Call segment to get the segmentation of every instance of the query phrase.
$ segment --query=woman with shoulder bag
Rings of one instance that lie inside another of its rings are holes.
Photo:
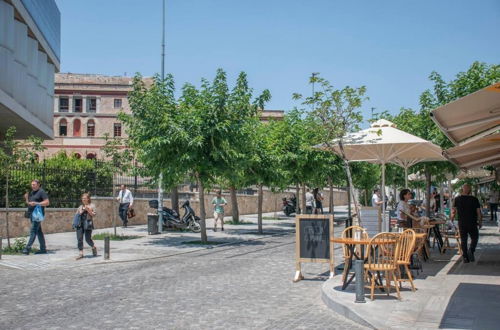
[[[84,193],[82,196],[82,203],[77,210],[76,214],[80,215],[80,221],[76,228],[77,240],[78,244],[79,254],[76,258],[76,260],[80,260],[84,257],[83,252],[83,238],[85,235],[85,239],[88,245],[92,247],[93,256],[97,256],[97,250],[92,238],[93,223],[93,219],[96,214],[95,209],[95,205],[91,203],[91,199],[90,194]]]

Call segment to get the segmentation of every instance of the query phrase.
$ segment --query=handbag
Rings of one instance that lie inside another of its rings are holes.
[[[83,223],[84,230],[92,230],[94,229],[93,224],[93,220],[91,219],[85,219],[85,221]]]
[[[81,226],[83,226],[83,229],[86,230],[92,230],[94,229],[93,224],[93,219],[88,217],[88,215],[87,210],[80,215],[81,222]]]
[[[31,218],[34,221],[41,222],[45,219],[42,208],[40,205],[36,205],[32,213]]]
[[[133,208],[129,208],[127,212],[127,218],[130,218],[128,219],[135,217],[135,215],[136,215],[134,210]]]

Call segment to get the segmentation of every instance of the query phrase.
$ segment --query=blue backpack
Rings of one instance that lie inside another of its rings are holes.
[[[40,205],[36,205],[32,213],[31,219],[34,221],[41,222],[44,220],[44,216],[42,208]]]

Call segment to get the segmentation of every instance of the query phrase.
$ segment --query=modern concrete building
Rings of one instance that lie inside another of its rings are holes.
[[[101,148],[106,144],[105,136],[123,138],[127,137],[124,127],[118,118],[119,112],[131,113],[127,97],[132,88],[132,77],[108,76],[93,74],[57,73],[55,77],[55,90],[53,114],[53,121],[54,139],[45,141],[44,145],[47,149],[40,157],[44,158],[52,156],[61,150],[65,150],[67,154],[74,154],[82,158],[105,158]],[[264,110],[261,117],[264,122],[273,119],[282,119],[284,112],[277,110]]]
[[[11,126],[15,126],[17,130],[17,138],[23,138],[32,135],[48,138],[52,138],[53,134],[54,73],[60,70],[60,13],[54,0],[0,0],[0,136]]]

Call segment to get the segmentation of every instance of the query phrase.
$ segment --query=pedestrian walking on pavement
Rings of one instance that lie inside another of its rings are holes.
[[[309,188],[307,188],[305,196],[306,208],[306,214],[312,214],[314,209],[316,205],[316,202],[313,194],[311,193]]]
[[[221,190],[218,190],[216,195],[217,196],[213,198],[212,203],[214,206],[214,233],[217,229],[217,223],[219,219],[221,222],[221,231],[224,231],[224,206],[227,205],[227,201],[223,198],[221,194],[222,194]]]
[[[124,184],[122,184],[117,199],[119,202],[119,215],[122,221],[123,225],[123,227],[127,227],[128,219],[128,212],[129,208],[132,208],[133,204],[133,197],[131,191],[126,188],[128,187]]]
[[[315,200],[315,205],[314,214],[324,214],[323,209],[322,201],[324,199],[322,194],[319,190],[319,188],[315,188],[313,191],[313,195]]]
[[[482,219],[481,206],[478,199],[475,197],[470,195],[471,191],[471,186],[465,183],[462,187],[462,191],[461,195],[455,198],[450,219],[453,222],[456,215],[458,215],[459,231],[460,233],[463,262],[466,263],[475,261],[474,253],[479,240],[479,230],[482,226]],[[467,245],[468,235],[471,239],[470,249],[467,249],[468,243]]]
[[[38,252],[35,252],[35,254],[47,254],[45,239],[42,229],[41,222],[33,220],[33,212],[37,206],[41,206],[42,213],[45,217],[45,207],[49,205],[49,200],[48,195],[41,187],[39,180],[32,180],[31,185],[32,191],[24,195],[25,200],[28,205],[28,209],[26,213],[28,219],[30,219],[31,223],[30,237],[26,246],[23,250],[23,254],[27,255],[30,253],[32,245],[34,242],[36,237],[38,237],[40,248]]]
[[[374,189],[372,197],[372,207],[376,207],[381,209],[383,207],[381,206],[383,203],[380,191],[379,189]]]
[[[498,185],[494,182],[490,189],[488,202],[490,207],[491,221],[497,221],[497,215],[499,200],[499,194]],[[499,221],[499,225],[500,227],[500,223]]]
[[[88,245],[92,248],[92,252],[93,256],[97,256],[97,249],[92,239],[92,230],[94,229],[93,222],[94,218],[96,215],[95,209],[95,205],[91,203],[91,197],[89,193],[84,193],[81,198],[82,204],[78,208],[76,213],[79,217],[79,222],[76,226],[77,246],[80,254],[76,258],[76,260],[80,260],[84,257],[83,252],[83,240],[84,236]]]

